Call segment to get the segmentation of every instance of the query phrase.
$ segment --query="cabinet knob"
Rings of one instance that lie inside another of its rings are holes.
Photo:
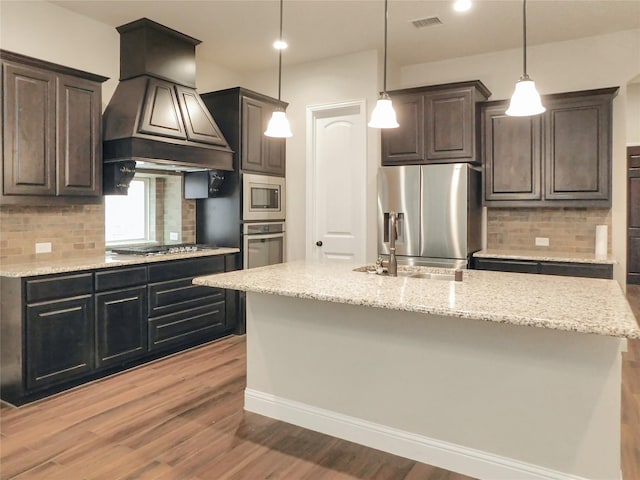
[[[321,247],[323,244],[323,242],[321,241],[317,241],[316,244],[316,246]]]

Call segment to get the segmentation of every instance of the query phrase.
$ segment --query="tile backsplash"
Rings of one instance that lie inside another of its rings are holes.
[[[611,209],[604,208],[487,208],[487,248],[492,249],[523,250],[536,250],[552,252],[562,252],[595,253],[595,248],[596,225],[608,225],[608,252],[611,253]],[[545,237],[549,239],[549,247],[535,247],[535,237]]]
[[[14,264],[45,260],[55,260],[78,256],[97,254],[102,255],[105,251],[105,213],[104,205],[44,206],[31,207],[19,206],[0,206],[0,264]],[[186,200],[182,198],[181,185],[181,177],[171,178],[157,190],[160,215],[156,220],[159,241],[168,242],[169,232],[179,230],[181,243],[195,243],[195,200]],[[51,243],[52,253],[35,253],[35,243]],[[162,192],[173,191],[177,202],[167,200]]]
[[[52,253],[41,253],[37,255],[37,260],[58,259],[105,252],[104,205],[100,205],[48,206],[27,207],[21,206],[1,206],[0,211],[0,262],[7,264],[28,262],[36,260],[35,244],[50,242],[52,247]]]

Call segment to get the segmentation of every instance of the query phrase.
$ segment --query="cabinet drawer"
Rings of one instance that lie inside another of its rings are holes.
[[[26,302],[31,303],[54,299],[72,297],[92,293],[93,289],[93,273],[81,273],[83,274],[66,275],[26,281]]]
[[[538,273],[538,264],[537,262],[522,260],[523,261],[515,260],[498,260],[475,258],[475,269],[507,272],[528,273]]]
[[[225,302],[213,303],[168,315],[149,319],[148,330],[148,342],[150,351],[158,350],[180,344],[204,340],[225,329]]]
[[[146,284],[147,280],[147,266],[142,267],[128,268],[120,268],[101,271],[97,271],[95,275],[95,288],[96,292],[123,288],[131,286]]]
[[[149,285],[149,317],[154,317],[209,304],[224,300],[224,290],[210,287],[193,285],[191,277],[187,279],[177,280]]]
[[[224,255],[218,255],[209,257],[200,257],[192,259],[164,262],[149,266],[149,282],[160,282],[182,278],[192,277],[222,272],[224,271]]]
[[[541,262],[539,273],[543,274],[582,277],[612,279],[613,277],[613,266],[605,264],[586,264],[572,263],[552,262],[554,263]]]

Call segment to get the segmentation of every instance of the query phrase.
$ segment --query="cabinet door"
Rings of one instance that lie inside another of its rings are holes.
[[[270,174],[281,176],[285,176],[286,141],[286,138],[275,138],[265,137],[266,148],[264,164],[264,172]]]
[[[541,116],[523,117],[510,117],[505,115],[506,103],[485,108],[482,113],[483,157],[484,169],[484,201],[527,200],[541,200]]]
[[[627,207],[628,211],[627,224],[627,283],[640,284],[640,147],[630,147],[628,150],[628,198]]]
[[[545,200],[599,200],[610,203],[611,163],[610,159],[611,145],[611,97],[594,96],[563,99],[556,99],[548,102],[545,129]]]
[[[3,138],[3,195],[55,195],[56,187],[56,151],[55,110],[56,96],[55,75],[45,70],[4,62],[3,67],[3,92],[4,104],[2,134]]]
[[[433,93],[425,95],[426,151],[426,158],[428,162],[440,162],[454,159],[458,161],[474,161],[474,140],[475,136],[474,127],[475,105],[473,101],[473,88],[463,88],[440,93]]]
[[[58,163],[57,194],[63,196],[100,196],[102,191],[102,163],[101,120],[102,112],[100,84],[83,79],[63,75],[59,75],[57,82],[58,101],[57,118],[58,140]]]
[[[143,355],[147,350],[146,285],[120,290],[96,294],[96,309],[97,367],[104,367],[119,363]]]
[[[425,159],[424,144],[424,94],[408,94],[406,95],[396,95],[392,97],[393,106],[396,114],[399,127],[391,129],[382,129],[381,133],[382,151],[382,165],[406,164],[411,163],[423,163]]]
[[[243,97],[242,102],[242,146],[241,165],[243,170],[262,172],[264,168],[264,157],[266,148],[264,132],[266,129],[264,122],[265,115],[263,103],[248,97]]]
[[[92,295],[87,295],[59,301],[28,305],[26,311],[26,368],[28,389],[43,388],[81,376],[91,371],[94,364],[94,335],[92,305]]]

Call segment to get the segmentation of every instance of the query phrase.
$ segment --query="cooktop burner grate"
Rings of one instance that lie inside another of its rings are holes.
[[[112,248],[111,252],[116,254],[137,255],[158,255],[174,253],[181,253],[192,252],[217,249],[215,245],[195,244],[189,243],[187,244],[157,245],[149,246],[138,246],[128,247]]]

